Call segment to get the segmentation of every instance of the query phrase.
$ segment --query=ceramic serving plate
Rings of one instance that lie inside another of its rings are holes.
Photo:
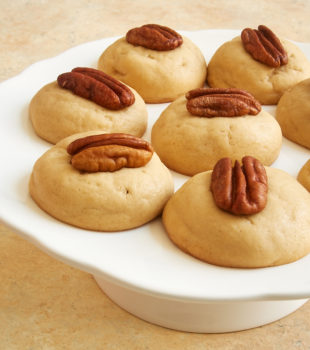
[[[28,117],[28,105],[34,94],[44,85],[56,79],[59,74],[68,71],[77,66],[96,67],[97,60],[105,48],[117,39],[109,38],[84,44],[69,50],[55,57],[34,64],[17,76],[0,84],[0,124],[1,136],[0,140],[1,158],[0,187],[0,219],[22,236],[57,259],[93,274],[99,285],[112,300],[125,309],[139,317],[156,324],[184,331],[201,332],[225,332],[250,328],[273,321],[290,313],[306,302],[310,295],[310,255],[294,263],[277,267],[257,269],[237,269],[218,267],[204,263],[182,252],[171,243],[166,234],[159,218],[139,228],[123,232],[110,233],[89,231],[76,228],[58,221],[39,209],[29,196],[28,183],[34,162],[52,145],[36,137]],[[194,32],[180,32],[192,40],[199,46],[208,62],[215,51],[222,43],[240,34],[239,30],[207,30]],[[310,151],[285,140],[280,155],[273,167],[280,168],[295,176],[301,167],[310,157]],[[167,104],[158,105],[148,105],[149,117],[149,126],[145,137],[149,140],[151,127]],[[176,190],[186,181],[187,177],[173,173]],[[310,44],[296,43],[310,59]],[[265,107],[273,114],[276,107]]]

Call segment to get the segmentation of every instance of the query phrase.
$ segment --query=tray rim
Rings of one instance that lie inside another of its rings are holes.
[[[49,247],[37,237],[27,230],[11,220],[1,208],[0,209],[0,219],[3,223],[28,240],[39,248],[55,258],[80,269],[93,274],[101,276],[112,282],[130,289],[137,290],[143,293],[159,296],[164,298],[179,299],[195,302],[226,302],[233,301],[256,300],[280,300],[299,299],[310,298],[310,286],[304,290],[285,292],[281,291],[270,293],[262,293],[247,295],[241,295],[229,297],[218,297],[196,298],[192,296],[176,295],[155,292],[146,288],[139,286],[133,285],[117,278],[116,277],[83,262],[74,260],[57,252]],[[107,45],[120,37],[116,36],[92,41],[78,45],[50,58],[39,61],[32,64],[17,75],[0,83],[0,93],[2,88],[20,79],[34,70],[38,69],[41,65],[45,65],[56,59],[62,58],[65,55],[71,55],[76,51],[89,46],[103,44]],[[220,29],[212,30],[186,31],[178,31],[184,35],[192,36],[192,35],[206,32],[215,34],[221,32],[228,36],[233,36],[238,34],[240,30]],[[306,43],[302,42],[297,44],[301,46],[305,45],[310,51],[310,43]]]

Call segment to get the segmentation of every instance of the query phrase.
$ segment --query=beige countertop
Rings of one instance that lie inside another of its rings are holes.
[[[21,238],[5,226],[0,223],[0,350],[14,350],[103,349],[107,350],[132,349],[215,349],[310,350],[310,302],[292,314],[274,323],[246,331],[224,334],[193,334],[165,329],[140,320],[120,308],[101,292],[91,275],[66,265],[52,258]],[[310,42],[310,2],[306,0],[265,0],[257,1],[191,0],[150,1],[142,0],[54,0],[0,0],[0,82],[12,77],[34,62],[54,56],[69,48],[82,43],[110,36],[121,35],[131,28],[147,23],[165,24],[177,30],[191,30],[223,28],[240,29],[264,24],[272,28],[279,35],[292,40]]]

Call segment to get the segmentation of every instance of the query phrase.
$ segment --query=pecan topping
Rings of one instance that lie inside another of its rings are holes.
[[[131,105],[134,103],[135,99],[134,95],[130,89],[119,81],[101,71],[90,68],[82,68],[78,67],[69,72],[59,75],[57,79],[58,85],[63,88],[71,90],[75,94],[79,96],[90,100],[106,108],[113,110],[117,110],[122,109]]]
[[[247,28],[242,31],[241,36],[242,42],[245,49],[254,59],[269,66],[276,68],[280,66],[288,63],[288,57],[286,52],[278,37],[267,27],[263,25],[258,26],[258,30],[254,29]]]
[[[153,153],[153,148],[148,142],[140,138],[127,134],[116,133],[112,134],[103,134],[87,136],[76,140],[67,146],[67,151],[71,156],[72,154],[71,163],[73,167],[81,171],[92,172],[106,171],[113,172],[124,167],[134,168],[135,167],[142,167],[150,161]]]
[[[255,115],[259,113],[261,109],[261,105],[252,95],[245,91],[233,88],[199,88],[190,91],[186,94],[187,102],[186,107],[189,112],[194,115],[211,118],[214,117],[231,117],[247,115]]]
[[[267,201],[267,190],[268,192],[267,175],[264,166],[256,159],[250,156],[247,156],[242,158],[242,168],[237,160],[232,168],[232,163],[230,158],[223,158],[217,162],[213,170],[211,180],[211,190],[215,202],[218,207],[224,210],[232,213],[236,215],[245,215],[258,213],[265,208]]]
[[[167,27],[155,24],[147,24],[140,27],[131,29],[127,32],[126,37],[127,42],[133,45],[138,46],[142,46],[146,48],[159,51],[163,51],[172,50],[182,45],[183,41],[182,36],[173,30]]]

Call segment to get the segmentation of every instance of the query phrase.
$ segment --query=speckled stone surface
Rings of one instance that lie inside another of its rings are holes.
[[[0,56],[0,81],[15,75],[32,63],[42,59],[51,57],[69,48],[85,42],[111,36],[121,35],[127,32],[130,28],[147,23],[156,23],[166,25],[178,30],[221,29],[242,29],[246,27],[255,28],[262,23],[272,28],[280,35],[292,40],[310,42],[310,27],[309,22],[310,2],[306,0],[262,0],[258,1],[244,0],[233,1],[223,0],[174,0],[170,1],[162,0],[153,1],[143,0],[63,0],[0,0],[0,41],[1,45]]]
[[[18,236],[0,223],[0,350],[47,350],[78,349],[131,350],[138,349],[149,350],[170,349],[203,350],[208,349],[237,350],[310,350],[310,302],[292,314],[272,324],[245,331],[227,334],[195,334],[173,331],[149,324],[127,313],[112,302],[101,291],[90,275],[55,260]],[[248,0],[231,1],[217,0],[169,0],[148,1],[144,0],[54,0],[0,0],[0,82],[17,74],[36,61],[56,55],[69,48],[84,42],[123,34],[130,28],[147,23],[159,23],[180,30],[193,30],[217,28],[241,29],[245,27],[253,28],[260,24],[268,25],[280,35],[292,40],[310,42],[310,2],[306,0],[261,0],[256,2]]]

